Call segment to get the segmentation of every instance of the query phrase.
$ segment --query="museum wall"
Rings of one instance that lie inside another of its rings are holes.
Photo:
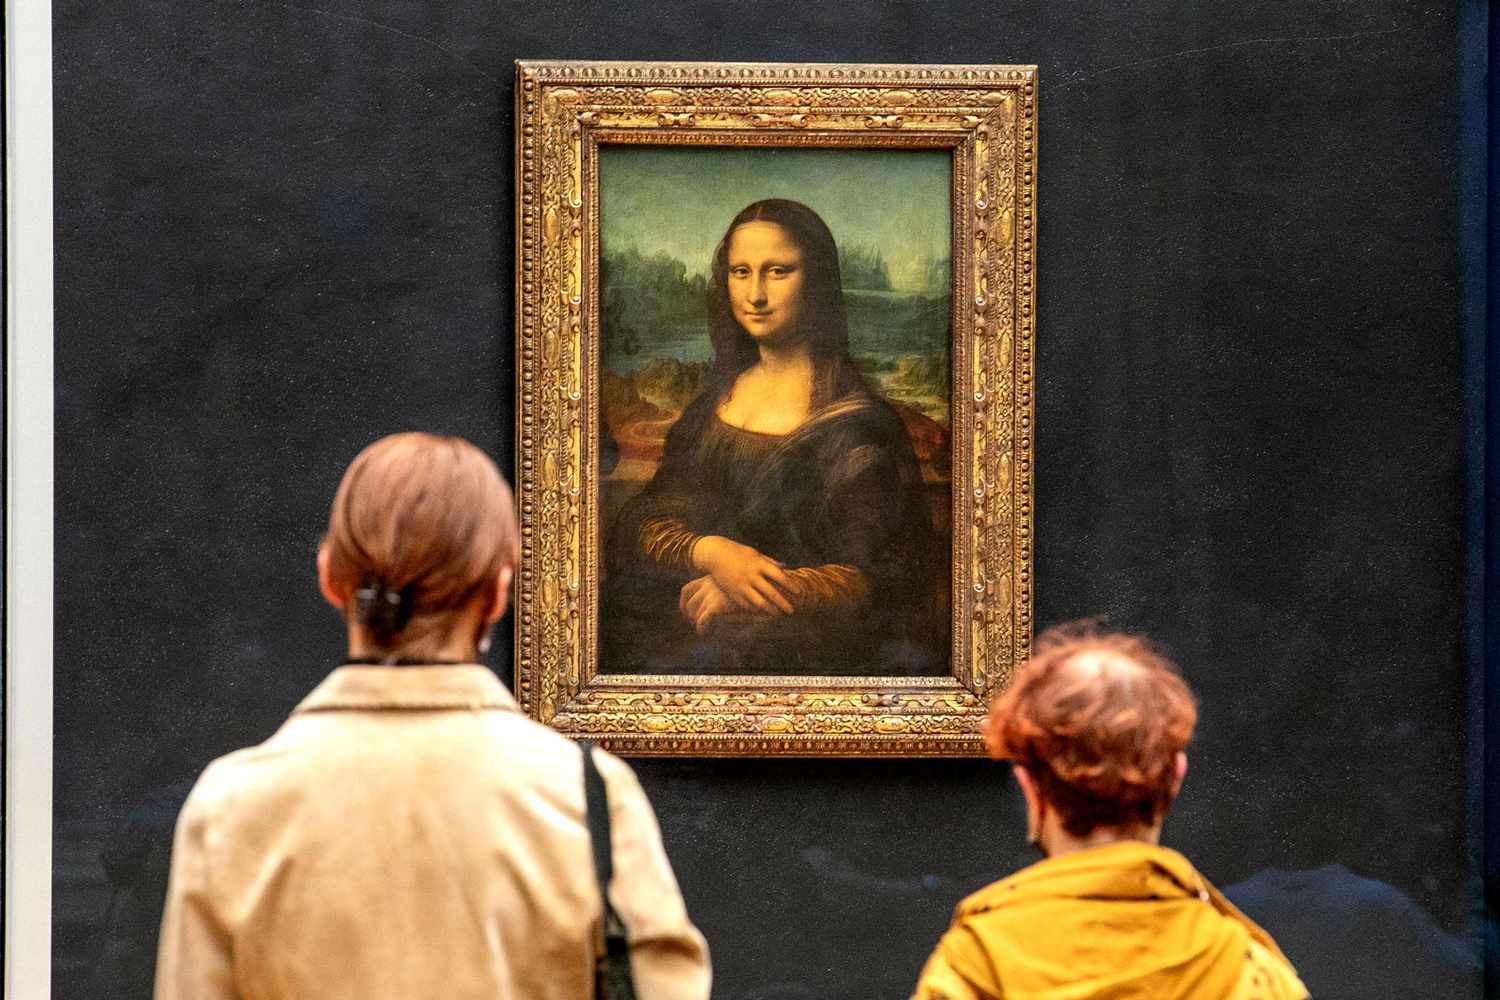
[[[1323,871],[1396,900],[1462,944],[1476,899],[1466,837],[1463,503],[1456,18],[1441,5],[1375,0],[1330,4],[929,2],[492,4],[466,0],[202,4],[54,2],[56,253],[56,555],[54,995],[105,996],[100,969],[130,967],[129,940],[105,933],[112,883],[169,823],[185,786],[213,756],[262,739],[341,656],[342,629],[315,589],[313,554],[342,468],[372,438],[408,428],[464,435],[513,467],[512,60],[541,57],[882,62],[1036,62],[1040,67],[1035,616],[1042,626],[1092,614],[1157,637],[1178,659],[1202,702],[1189,779],[1165,835],[1221,886],[1273,871]],[[722,1000],[902,997],[962,895],[1028,862],[1018,798],[1002,768],[980,760],[636,760],[692,913],[709,939]],[[1305,970],[1399,961],[1391,947],[1306,935],[1282,943]],[[509,642],[500,641],[490,661],[508,677]],[[900,197],[882,197],[870,212],[901,212]]]

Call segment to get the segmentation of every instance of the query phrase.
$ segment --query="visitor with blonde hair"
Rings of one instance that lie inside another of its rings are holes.
[[[179,817],[155,983],[157,1000],[399,998],[586,998],[594,995],[604,911],[585,809],[584,757],[578,746],[526,718],[494,674],[477,662],[489,630],[506,612],[518,553],[513,494],[490,459],[464,440],[412,433],[384,438],[360,452],[340,483],[317,562],[320,590],[346,621],[349,654],[265,743],[218,759],[202,774]],[[608,896],[628,932],[628,964],[641,1000],[703,1000],[711,977],[705,943],[688,918],[649,803],[628,766],[602,751],[592,751],[607,799],[614,875]]]
[[[1233,907],[1181,854],[1159,845],[1162,823],[1187,773],[1186,749],[1197,721],[1193,696],[1170,662],[1141,637],[1102,632],[1083,623],[1050,631],[1038,639],[1037,650],[991,707],[984,732],[992,757],[1010,762],[1025,801],[1028,838],[1045,859],[966,898],[921,974],[913,1000],[1302,1000],[1308,993],[1270,936]]]

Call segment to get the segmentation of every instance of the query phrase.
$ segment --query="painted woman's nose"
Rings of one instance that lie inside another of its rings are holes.
[[[767,301],[765,278],[758,276],[752,279],[749,291],[749,301],[754,305],[762,305]]]

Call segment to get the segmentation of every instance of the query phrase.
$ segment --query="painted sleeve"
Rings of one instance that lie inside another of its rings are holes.
[[[611,530],[606,556],[611,572],[625,572],[636,566],[686,577],[692,575],[691,549],[703,532],[713,501],[713,491],[706,489],[692,452],[692,443],[701,432],[704,401],[695,401],[668,431],[661,460],[649,483],[622,507]]]
[[[876,604],[898,606],[910,600],[914,588],[924,595],[933,571],[930,564],[937,546],[932,517],[920,468],[899,417],[878,409],[823,437],[817,463],[826,495],[817,529],[823,564],[853,567],[863,575],[870,599]]]
[[[796,591],[790,595],[793,605],[798,611],[853,610],[864,608],[870,601],[871,589],[868,577],[854,565],[832,564],[788,570],[787,574],[796,583]]]
[[[643,521],[638,533],[640,552],[647,559],[669,569],[687,572],[693,570],[692,557],[693,546],[702,536],[690,530],[680,518],[667,515],[656,515]]]

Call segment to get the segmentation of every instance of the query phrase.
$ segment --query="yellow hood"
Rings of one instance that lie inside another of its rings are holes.
[[[954,926],[945,940],[948,962],[962,977],[993,996],[1014,1000],[1221,1000],[1240,997],[1303,997],[1307,994],[1270,937],[1229,903],[1177,851],[1137,842],[1125,841],[1042,861],[967,898],[958,908]]]

